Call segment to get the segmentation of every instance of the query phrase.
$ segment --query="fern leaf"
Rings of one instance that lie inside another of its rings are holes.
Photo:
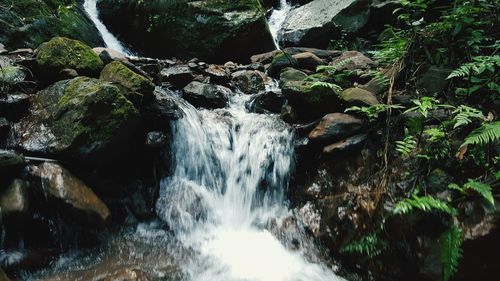
[[[379,255],[388,247],[388,243],[386,241],[382,240],[375,234],[370,234],[360,238],[359,240],[353,241],[342,248],[340,252],[349,253],[357,253],[365,255],[371,258]]]
[[[425,196],[421,197],[416,195],[411,196],[413,197],[402,200],[396,203],[393,213],[398,214],[406,214],[410,213],[416,209],[426,212],[431,212],[437,210],[453,216],[457,214],[457,210],[450,206],[445,202],[430,196]]]
[[[469,179],[467,183],[464,184],[464,189],[467,190],[472,190],[476,192],[486,200],[492,205],[494,206],[495,205],[494,198],[492,192],[491,186],[487,184]]]
[[[446,231],[442,234],[440,238],[441,246],[441,260],[443,272],[443,280],[448,281],[453,274],[455,274],[458,268],[459,260],[462,255],[461,245],[462,243],[462,235],[460,229],[454,224]]]
[[[455,123],[453,128],[455,129],[455,128],[466,125],[472,123],[474,119],[482,120],[486,120],[484,115],[480,110],[470,107],[463,105],[458,106],[453,112],[453,114],[456,114],[453,120]]]
[[[311,86],[311,88],[325,88],[333,90],[334,92],[338,93],[342,92],[342,88],[339,86],[333,83],[323,82],[314,82]]]
[[[469,144],[474,145],[482,145],[492,143],[500,139],[500,121],[495,121],[497,122],[487,123],[483,124],[482,126],[472,131],[466,138],[462,146],[469,145]]]

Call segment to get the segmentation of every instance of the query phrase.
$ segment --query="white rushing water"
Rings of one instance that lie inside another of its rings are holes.
[[[106,47],[114,50],[126,55],[132,55],[130,51],[126,48],[123,45],[107,28],[102,22],[99,18],[99,14],[97,8],[97,0],[85,0],[83,5],[84,9],[98,30],[104,42]]]
[[[271,33],[274,39],[274,42],[277,49],[280,49],[280,34],[283,24],[285,20],[292,8],[292,5],[286,0],[280,0],[280,4],[279,8],[273,10],[268,22]]]
[[[160,218],[167,222],[177,238],[184,246],[195,253],[183,269],[189,281],[328,281],[342,280],[324,265],[307,261],[303,251],[290,251],[268,229],[271,222],[279,223],[285,217],[291,215],[284,201],[284,192],[294,165],[293,134],[289,127],[276,116],[250,113],[245,108],[245,104],[251,97],[247,95],[235,94],[227,108],[214,110],[196,109],[185,102],[182,106],[185,116],[172,124],[172,175],[162,180],[160,196],[157,206],[157,212]]]

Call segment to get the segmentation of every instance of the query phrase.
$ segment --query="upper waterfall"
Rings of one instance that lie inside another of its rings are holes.
[[[132,53],[125,47],[123,45],[107,28],[102,22],[99,18],[99,14],[97,8],[97,0],[85,0],[83,6],[89,17],[95,25],[101,35],[106,47],[127,55],[132,55]]]
[[[280,49],[280,32],[282,28],[284,22],[287,16],[291,10],[292,9],[292,5],[286,0],[280,0],[280,4],[279,8],[273,10],[268,22],[271,33],[274,39],[274,42],[277,49]]]

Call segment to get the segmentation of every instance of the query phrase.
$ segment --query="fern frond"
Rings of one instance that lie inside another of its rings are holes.
[[[317,81],[319,82],[314,82],[311,86],[311,88],[325,88],[330,89],[337,93],[343,92],[342,91],[343,89],[338,85],[333,83],[323,82]]]
[[[494,198],[492,192],[491,186],[487,184],[470,179],[469,179],[467,183],[464,184],[464,190],[472,190],[479,194],[482,197],[492,205],[494,206],[495,205]]]
[[[483,113],[479,110],[475,108],[469,107],[465,105],[461,105],[455,109],[455,110],[451,113],[456,114],[453,120],[455,123],[453,128],[455,129],[455,128],[466,125],[472,123],[474,119],[483,120],[484,122],[485,118],[485,117]]]
[[[497,122],[485,123],[480,127],[472,131],[466,138],[464,142],[461,146],[462,147],[466,145],[483,145],[487,144],[492,143],[500,139],[500,121],[495,121]]]
[[[336,72],[341,69],[349,63],[354,58],[345,58],[347,59],[343,59],[337,62],[333,65],[321,65],[316,68],[316,72],[326,71],[331,73],[332,74]]]
[[[379,255],[388,247],[388,243],[386,241],[382,240],[375,234],[370,234],[360,238],[359,240],[353,241],[342,248],[340,252],[349,253],[357,253],[365,255],[371,258]]]
[[[415,148],[417,143],[413,136],[411,136],[407,131],[403,140],[398,141],[394,142],[396,143],[396,151],[400,153],[403,157],[408,157]]]
[[[436,210],[454,216],[457,214],[457,210],[450,206],[445,202],[435,198],[431,196],[425,196],[421,197],[416,195],[411,196],[413,197],[402,200],[396,203],[393,213],[398,214],[406,214],[410,213],[416,209],[426,212],[431,212]]]
[[[480,56],[474,57],[472,62],[466,63],[460,66],[456,69],[451,72],[447,79],[466,77],[473,75],[479,75],[487,70],[492,73],[496,72],[495,71],[495,67],[500,67],[500,55],[496,55],[492,56]]]
[[[454,223],[449,229],[442,234],[440,238],[441,246],[441,259],[443,274],[443,280],[448,281],[453,274],[455,274],[458,268],[459,260],[462,255],[461,244],[462,246],[462,235],[460,230]]]

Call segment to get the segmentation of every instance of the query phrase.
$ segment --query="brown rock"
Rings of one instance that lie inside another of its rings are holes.
[[[315,71],[317,66],[325,64],[325,62],[317,56],[312,53],[308,52],[305,52],[297,54],[291,56],[297,60],[299,68],[304,69]]]
[[[363,124],[361,120],[350,115],[342,113],[332,113],[324,116],[317,126],[309,133],[308,138],[313,141],[320,142],[336,141],[346,137],[348,137],[356,133],[361,129]]]
[[[375,64],[372,60],[361,53],[356,51],[345,51],[342,55],[331,62],[330,65],[337,66],[337,71],[348,70],[360,70],[358,69],[364,70],[369,69]]]
[[[357,146],[366,140],[367,136],[366,134],[359,134],[361,135],[356,135],[343,140],[338,142],[324,147],[323,149],[323,153],[326,154],[333,154],[339,152],[345,151],[353,148]]]
[[[374,94],[364,89],[358,88],[351,88],[344,90],[341,94],[341,99],[348,103],[348,104],[364,106],[368,106],[378,104],[380,103]]]

